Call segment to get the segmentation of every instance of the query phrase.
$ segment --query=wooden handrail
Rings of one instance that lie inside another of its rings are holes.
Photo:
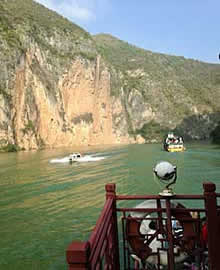
[[[86,242],[72,242],[67,249],[66,256],[67,262],[69,266],[69,270],[91,270],[100,269],[104,258],[105,260],[105,264],[109,269],[120,270],[119,256],[118,239],[117,218],[115,196],[115,185],[110,184],[106,186],[106,201],[102,211],[88,241]]]

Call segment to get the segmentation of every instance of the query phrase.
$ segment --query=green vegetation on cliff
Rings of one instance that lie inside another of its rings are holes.
[[[177,127],[181,130],[181,122],[186,123],[191,123],[186,119],[197,118],[198,128],[194,125],[192,133],[189,126],[187,126],[188,137],[200,138],[201,126],[204,126],[203,131],[209,134],[208,127],[208,119],[212,122],[217,121],[214,115],[220,108],[220,65],[205,63],[191,59],[187,59],[181,56],[175,56],[156,53],[139,48],[107,34],[98,34],[93,37],[97,44],[99,51],[102,55],[114,68],[120,76],[121,88],[114,88],[114,94],[117,95],[122,87],[125,94],[128,100],[128,114],[132,105],[130,96],[137,90],[142,96],[142,103],[151,107],[154,114],[154,120],[159,126],[160,131],[163,132],[164,128],[173,129]],[[142,121],[142,128],[133,128],[137,133],[141,133],[144,137],[148,139],[147,130],[154,130],[157,137],[157,130],[150,124],[151,118],[146,122]],[[128,118],[133,119],[138,116],[134,114]],[[195,133],[199,136],[191,135]],[[207,117],[200,117],[200,115],[205,116]]]
[[[129,44],[128,43],[106,34],[99,34],[94,36],[94,39],[97,43],[100,52],[115,68],[123,74],[127,76],[126,80],[128,84],[128,89],[135,88],[147,93],[147,80],[153,82],[155,86],[159,85],[162,91],[171,100],[174,92],[179,90],[183,91],[185,95],[189,96],[194,99],[199,103],[204,103],[211,104],[218,107],[218,101],[211,99],[220,88],[220,66],[216,64],[210,64],[191,59],[187,59],[183,57],[154,53]],[[134,76],[134,72],[140,68],[143,72],[136,76]],[[145,85],[140,83],[145,81]]]
[[[46,63],[44,66],[34,59],[31,67],[34,73],[39,76],[40,80],[47,82],[48,89],[52,88],[48,91],[53,91],[53,85],[57,80],[59,75],[63,73],[67,69],[75,57],[78,56],[89,61],[93,61],[96,57],[97,53],[95,44],[90,34],[75,24],[65,18],[37,3],[32,0],[9,0],[11,1],[2,0],[0,3],[0,41],[0,95],[11,96],[10,89],[11,85],[7,85],[6,82],[10,81],[14,74],[17,66],[23,63],[24,57],[28,50],[39,51]]]
[[[76,40],[80,37],[80,38],[91,39],[89,33],[84,30],[75,24],[71,22],[65,18],[37,3],[32,0],[12,0],[8,1],[2,0],[0,3],[0,31],[5,32],[5,37],[10,41],[10,36],[14,39],[19,39],[19,32],[16,36],[16,29],[17,25],[22,25],[25,29],[29,29],[29,31],[33,36],[37,35],[40,30],[43,29],[47,32],[48,36],[54,35],[54,31],[61,31],[66,34],[71,33]]]
[[[160,126],[159,124],[154,121],[150,121],[149,123],[145,123],[141,129],[137,130],[137,134],[139,134],[148,142],[152,142],[156,140],[157,141],[162,141],[164,137],[164,135],[168,133],[169,130]]]
[[[9,57],[13,54],[13,50],[24,52],[29,48],[30,44],[36,43],[40,47],[47,50],[50,55],[54,57],[59,58],[59,62],[64,65],[76,55],[82,55],[83,58],[87,58],[90,60],[95,58],[96,52],[95,46],[90,34],[75,24],[65,18],[37,3],[32,0],[14,0],[6,1],[0,1],[0,35],[3,41],[1,45]]]

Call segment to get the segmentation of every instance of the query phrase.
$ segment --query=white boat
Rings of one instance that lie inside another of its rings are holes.
[[[164,141],[164,150],[168,151],[169,152],[181,152],[186,150],[186,149],[183,144],[183,138],[180,136],[175,135],[171,132],[169,132],[166,137]]]
[[[79,153],[73,153],[69,155],[69,161],[70,163],[75,162],[77,162],[81,157],[82,159],[82,155]]]

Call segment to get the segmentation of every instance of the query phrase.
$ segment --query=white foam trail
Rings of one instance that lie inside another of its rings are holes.
[[[105,157],[96,157],[89,155],[85,155],[87,156],[84,156],[78,159],[77,161],[80,162],[88,162],[97,161],[105,159]]]
[[[78,158],[76,162],[90,162],[99,161],[104,159],[107,157],[100,156],[102,157],[97,157],[90,155],[84,155],[86,156],[82,156],[81,158]],[[67,163],[71,162],[69,160],[69,156],[66,157],[58,159],[54,159],[50,160],[50,163]]]
[[[55,159],[50,160],[50,163],[68,163],[69,161],[69,157],[63,157],[65,158]]]

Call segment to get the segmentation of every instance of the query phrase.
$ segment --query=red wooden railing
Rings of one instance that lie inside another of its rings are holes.
[[[67,261],[69,266],[69,270],[97,269],[109,269],[115,270],[120,269],[119,258],[118,231],[117,224],[116,203],[115,184],[110,184],[106,186],[106,202],[100,216],[92,233],[88,241],[86,242],[72,242],[69,246],[66,253]]]
[[[143,196],[127,195],[116,195],[115,184],[106,184],[106,201],[104,207],[93,231],[88,241],[84,242],[72,242],[69,246],[66,252],[66,256],[69,270],[95,270],[103,269],[107,270],[132,269],[148,269],[148,262],[155,258],[154,267],[161,270],[161,254],[167,254],[167,265],[169,270],[177,269],[176,259],[179,255],[179,252],[183,252],[189,256],[196,258],[198,265],[198,269],[205,269],[216,270],[220,270],[220,258],[219,254],[220,246],[220,208],[217,204],[217,198],[220,198],[220,194],[215,192],[216,187],[212,182],[203,183],[204,195],[176,195],[172,197],[162,197],[158,195]],[[125,208],[116,206],[118,201],[137,200],[154,201],[156,206],[151,208],[139,207]],[[143,222],[147,222],[152,220],[157,226],[153,233],[140,233],[140,227]],[[208,234],[208,242],[206,247],[201,241],[201,234],[202,222],[206,219]],[[179,237],[174,236],[172,223],[177,219],[183,229],[183,235]],[[183,206],[182,201],[188,202],[189,200],[193,202],[198,200],[204,202],[204,207],[191,208]],[[154,240],[162,245],[154,251],[151,246]],[[208,257],[204,263],[204,254],[208,254]],[[196,219],[191,213],[197,213]],[[121,221],[121,229],[117,226]],[[181,200],[174,208],[175,203]],[[176,247],[178,247],[178,252],[176,255]],[[156,213],[152,218],[152,212]]]

